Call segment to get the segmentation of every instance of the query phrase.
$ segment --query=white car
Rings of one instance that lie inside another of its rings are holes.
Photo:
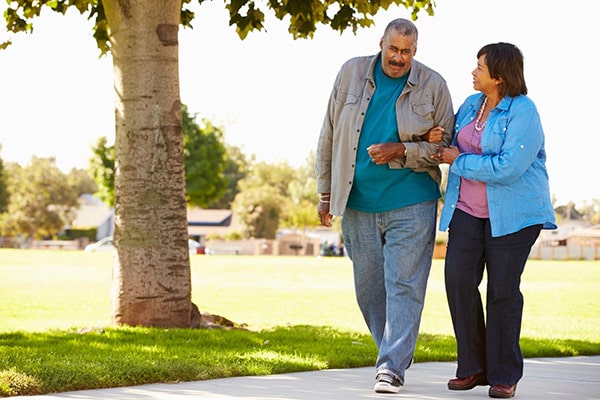
[[[113,239],[111,235],[102,239],[97,242],[89,244],[85,246],[84,251],[90,252],[101,251],[114,251]]]
[[[114,251],[115,249],[112,236],[110,236],[102,239],[95,243],[89,244],[85,246],[84,251],[90,252],[103,251]],[[196,241],[188,238],[188,246],[190,255],[201,254],[205,254],[205,249],[203,245]]]

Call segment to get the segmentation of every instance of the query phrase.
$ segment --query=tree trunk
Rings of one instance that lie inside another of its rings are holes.
[[[113,274],[112,301],[112,319],[116,324],[169,327],[189,327],[191,311],[191,281],[188,244],[182,125],[178,67],[178,28],[182,0],[104,0],[103,4],[106,12],[114,67],[116,130],[115,153],[115,226],[114,239],[117,250]]]

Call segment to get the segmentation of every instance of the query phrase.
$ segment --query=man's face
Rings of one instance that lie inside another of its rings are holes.
[[[392,30],[389,34],[383,37],[380,42],[380,46],[382,54],[382,68],[384,73],[391,78],[398,78],[407,74],[412,64],[413,58],[416,53],[417,46],[412,35],[404,36],[396,31]]]

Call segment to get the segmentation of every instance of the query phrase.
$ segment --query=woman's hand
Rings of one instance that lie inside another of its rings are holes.
[[[458,147],[454,146],[447,147],[437,146],[436,148],[436,152],[431,155],[431,158],[439,162],[439,163],[443,163],[452,164],[457,157],[460,153]]]

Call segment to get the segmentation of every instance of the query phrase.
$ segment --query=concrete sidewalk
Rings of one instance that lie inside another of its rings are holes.
[[[455,364],[446,362],[415,363],[407,372],[405,385],[398,394],[378,394],[373,391],[374,368],[364,368],[307,372],[254,377],[241,377],[171,384],[155,384],[109,389],[91,390],[36,396],[17,396],[10,399],[58,400],[63,399],[151,400],[173,400],[196,399],[221,400],[226,399],[261,400],[337,400],[394,398],[419,400],[472,399],[488,398],[488,387],[477,387],[468,391],[449,391],[446,386],[447,380],[455,376]],[[600,356],[584,356],[580,357],[526,359],[524,377],[518,385],[515,398],[526,400],[558,399],[563,400],[600,400]]]

